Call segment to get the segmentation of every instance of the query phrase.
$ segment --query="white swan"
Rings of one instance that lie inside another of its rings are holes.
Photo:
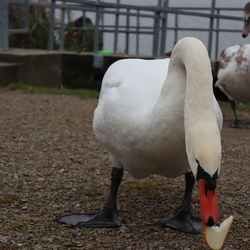
[[[218,213],[216,197],[216,180],[220,171],[221,151],[220,130],[222,126],[222,117],[220,109],[214,97],[212,87],[212,78],[210,62],[205,46],[196,38],[185,38],[178,42],[173,50],[171,59],[144,60],[138,59],[127,59],[118,61],[111,65],[104,77],[99,102],[94,114],[94,130],[96,137],[108,148],[113,167],[112,173],[110,193],[102,211],[94,215],[67,215],[59,218],[58,221],[78,226],[94,227],[113,226],[119,226],[121,222],[116,205],[116,194],[122,178],[123,168],[137,178],[143,178],[152,174],[157,174],[169,177],[175,177],[185,174],[186,180],[186,189],[183,202],[178,211],[178,215],[173,218],[161,221],[163,225],[190,233],[200,233],[200,220],[192,216],[190,211],[192,190],[195,180],[199,181],[202,220],[206,224],[211,226],[218,221]]]
[[[244,23],[242,31],[242,37],[245,38],[248,36],[250,29],[250,2],[249,2],[245,5],[244,10]]]
[[[250,66],[250,44],[246,44],[244,45],[236,45],[229,47],[221,52],[219,59],[218,75],[218,80],[216,81],[215,86],[221,89],[223,93],[225,93],[229,99],[234,115],[234,122],[231,127],[240,128],[250,128],[250,124],[246,123],[242,123],[238,120],[236,110],[236,103],[250,103],[250,74],[249,70]]]

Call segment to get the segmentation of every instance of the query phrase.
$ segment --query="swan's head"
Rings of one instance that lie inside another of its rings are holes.
[[[186,132],[186,146],[189,163],[192,171],[198,183],[200,196],[200,203],[202,222],[208,226],[212,226],[218,223],[218,211],[216,189],[217,191],[217,182],[220,171],[221,157],[221,149],[220,132],[216,123],[210,123],[212,124],[205,123],[194,127]]]
[[[248,36],[250,29],[250,2],[246,4],[244,10],[244,24],[242,32],[242,37],[245,38]]]

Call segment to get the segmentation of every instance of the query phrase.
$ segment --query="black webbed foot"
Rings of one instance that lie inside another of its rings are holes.
[[[56,218],[55,222],[56,221],[62,223],[71,225],[75,227],[117,227],[121,226],[122,219],[118,216],[118,213],[116,201],[117,192],[122,179],[123,173],[123,169],[121,168],[114,168],[113,166],[111,176],[111,184],[109,194],[106,203],[105,203],[102,211],[98,213],[84,214],[70,214],[66,215]]]
[[[230,126],[233,128],[249,129],[250,129],[250,123],[245,123],[237,121],[237,122],[234,123]]]
[[[75,227],[92,227],[96,228],[101,227],[117,227],[121,226],[122,219],[115,213],[112,211],[108,210],[104,210],[100,212],[95,214],[70,214],[59,217],[55,220],[58,222],[71,225]]]
[[[199,234],[201,231],[201,221],[200,219],[195,217],[189,212],[182,212],[177,215],[173,217],[168,219],[165,219],[160,223],[164,226],[173,229],[185,232],[185,233],[194,234]]]

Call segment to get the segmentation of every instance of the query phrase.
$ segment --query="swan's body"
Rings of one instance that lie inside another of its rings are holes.
[[[176,113],[172,114],[172,109],[164,115],[170,125],[164,126],[155,120],[155,126],[152,122],[153,116],[152,112],[159,98],[162,87],[167,74],[169,59],[148,60],[136,59],[125,59],[117,62],[112,65],[106,73],[103,81],[102,92],[99,103],[94,115],[94,129],[96,137],[105,144],[109,150],[112,160],[117,167],[122,167],[132,174],[135,178],[143,178],[151,174],[160,174],[169,177],[176,177],[188,171],[189,167],[186,156],[185,145],[183,111],[184,106],[183,103],[185,92],[180,93],[179,97],[175,100],[177,104],[174,109]],[[179,125],[174,119],[180,120]],[[168,167],[172,167],[172,171],[169,171]],[[174,132],[172,129],[174,125]]]
[[[104,77],[98,106],[94,114],[94,129],[96,137],[107,146],[113,162],[116,167],[121,167],[125,169],[135,177],[142,178],[152,174],[159,174],[168,177],[176,177],[190,171],[188,160],[186,155],[184,123],[184,103],[186,92],[186,88],[185,79],[176,75],[177,79],[173,82],[165,81],[167,76],[169,59],[148,60],[136,59],[125,59],[115,63],[109,68]],[[196,82],[198,93],[201,103],[207,102],[206,98],[210,98],[215,112],[217,116],[218,128],[222,126],[222,117],[217,103],[214,97],[208,92],[202,88],[202,82]]]
[[[233,126],[236,127],[240,124],[237,118],[236,111],[236,103],[250,103],[250,44],[243,45],[238,45],[232,46],[222,51],[219,58],[218,79],[215,86],[218,87],[226,94],[230,101],[235,117],[235,121]],[[244,127],[241,123],[240,127]]]
[[[119,61],[110,66],[104,77],[99,102],[94,114],[94,131],[96,136],[108,149],[112,163],[112,172],[110,192],[102,211],[96,214],[66,215],[57,220],[77,226],[94,227],[115,227],[121,225],[121,219],[118,215],[116,200],[117,191],[121,181],[124,169],[139,179],[152,174],[158,174],[168,177],[174,177],[185,174],[186,186],[183,202],[178,211],[178,215],[162,222],[164,226],[195,234],[199,233],[201,229],[201,224],[199,219],[192,216],[191,211],[191,198],[193,186],[196,178],[199,184],[202,222],[210,226],[218,222],[218,214],[216,192],[216,180],[220,170],[221,152],[220,131],[222,124],[222,117],[220,109],[213,95],[211,65],[205,46],[196,38],[185,38],[178,42],[174,48],[170,59],[154,60],[146,60],[132,59]]]

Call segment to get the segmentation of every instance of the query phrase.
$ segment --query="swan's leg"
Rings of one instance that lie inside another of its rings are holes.
[[[193,216],[191,212],[191,206],[192,192],[195,181],[195,179],[192,173],[193,172],[190,172],[185,174],[185,192],[182,204],[177,210],[177,215],[173,217],[168,219],[164,219],[161,223],[163,225],[170,228],[182,231],[188,233],[193,234],[197,234],[201,232],[201,221],[200,219]]]
[[[236,109],[236,105],[235,101],[231,100],[229,100],[230,105],[232,109],[234,116],[234,124],[233,122],[232,127],[237,127],[237,126],[239,122],[238,117],[237,119]]]
[[[65,215],[56,219],[57,223],[58,222],[69,224],[76,227],[119,227],[121,224],[122,219],[118,216],[117,203],[116,201],[117,197],[117,192],[121,182],[123,174],[123,169],[121,168],[114,168],[113,166],[111,176],[111,184],[110,189],[107,200],[104,205],[102,211],[94,214],[73,214]]]
[[[234,116],[234,122],[231,126],[231,127],[236,128],[250,128],[250,123],[243,123],[239,121],[236,113],[236,105],[235,101],[231,100],[229,100],[231,108],[232,108]]]

